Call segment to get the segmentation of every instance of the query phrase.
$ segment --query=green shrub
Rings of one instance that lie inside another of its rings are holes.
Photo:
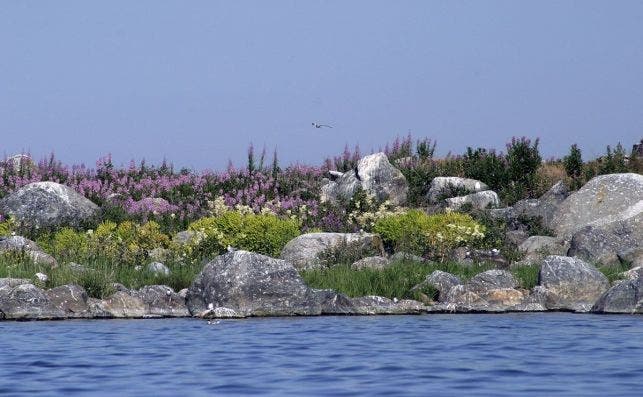
[[[12,218],[10,218],[0,222],[0,237],[4,236],[8,236],[12,234],[12,233],[15,229],[16,225]]]
[[[488,185],[492,190],[499,191],[507,184],[508,175],[507,168],[507,163],[505,157],[501,154],[497,154],[495,151],[482,148],[473,149],[469,146],[466,153],[463,158],[464,170],[465,177],[482,181]]]
[[[189,230],[204,232],[206,237],[191,247],[191,255],[195,258],[205,258],[225,252],[227,247],[230,246],[275,257],[279,255],[284,245],[293,238],[300,234],[299,223],[296,219],[282,219],[272,214],[245,214],[235,211],[227,211],[217,216],[207,217],[194,222],[189,225]]]
[[[506,155],[508,170],[507,168],[509,182],[501,192],[504,200],[511,204],[521,199],[533,196],[536,185],[536,174],[542,160],[538,150],[539,141],[537,138],[532,145],[531,139],[524,138],[513,138],[511,142],[507,146],[507,155]]]
[[[583,174],[583,163],[581,151],[575,143],[570,148],[569,155],[565,156],[563,160],[564,166],[567,176],[571,178],[572,182],[571,188],[575,190],[581,187],[583,182],[581,178]]]
[[[449,212],[442,214],[428,215],[420,210],[410,210],[402,214],[384,217],[375,224],[374,231],[380,234],[387,249],[392,250],[405,251],[420,255],[428,254],[433,257],[443,259],[454,248],[476,242],[484,237],[485,227],[474,221],[470,215],[453,212]]]
[[[236,246],[242,249],[267,255],[274,257],[278,257],[286,243],[300,234],[299,225],[298,221],[293,219],[283,220],[274,215],[264,214],[251,214],[245,216],[241,232],[237,238]]]

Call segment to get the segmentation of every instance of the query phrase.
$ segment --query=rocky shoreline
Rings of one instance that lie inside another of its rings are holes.
[[[324,268],[320,255],[330,249],[341,250],[342,244],[364,252],[350,268],[383,270],[404,252],[386,252],[380,235],[373,233],[306,233],[285,241],[279,259],[230,247],[228,252],[209,261],[194,279],[192,272],[181,287],[192,281],[189,287],[177,292],[165,285],[149,285],[134,291],[118,283],[111,286],[112,294],[103,299],[92,298],[80,285],[64,285],[45,290],[46,274],[37,273],[35,279],[0,278],[0,320],[45,320],[68,319],[186,317],[215,318],[240,318],[260,316],[288,316],[528,312],[565,311],[581,313],[608,313],[643,314],[643,175],[633,173],[598,175],[575,192],[570,193],[561,181],[538,199],[523,199],[510,207],[500,208],[497,194],[480,181],[455,177],[437,177],[432,179],[428,195],[428,202],[447,213],[467,208],[479,211],[509,225],[503,237],[525,255],[522,260],[512,262],[502,257],[497,249],[487,251],[459,246],[451,254],[451,259],[459,263],[491,262],[495,268],[478,274],[463,283],[456,275],[436,270],[411,290],[421,291],[426,287],[438,293],[434,296],[422,296],[422,301],[374,296],[350,297],[333,290],[313,289],[304,282],[300,271]],[[44,228],[78,227],[98,215],[99,207],[70,188],[53,182],[35,182],[18,189],[0,201],[0,210],[14,217],[22,226],[36,230]],[[408,185],[400,171],[390,163],[383,153],[362,157],[354,172],[334,172],[322,188],[322,200],[331,202],[351,197],[361,190],[378,199],[401,205],[407,200]],[[34,242],[18,235],[0,237],[0,253],[21,253],[34,263],[55,268],[58,261]],[[523,289],[510,270],[523,266],[537,266],[538,282]],[[592,263],[615,267],[626,265],[629,270],[612,283]],[[554,232],[551,236],[533,235],[522,221],[524,217],[540,220],[543,227]],[[147,265],[147,271],[167,275],[170,269],[155,261]],[[182,231],[172,237],[179,242],[184,234],[197,235],[195,231]],[[415,257],[411,261],[422,262],[425,258]],[[137,272],[145,264],[136,265]]]
[[[620,280],[610,287],[607,277],[580,259],[560,256],[549,256],[544,259],[540,271],[538,285],[531,290],[520,289],[516,280],[509,272],[502,270],[491,270],[478,274],[465,283],[449,273],[435,271],[423,282],[439,290],[438,302],[427,304],[412,300],[400,300],[374,296],[351,298],[331,290],[310,289],[303,281],[294,267],[286,261],[244,251],[236,251],[219,256],[207,264],[188,289],[177,292],[166,286],[154,285],[132,290],[116,284],[117,292],[102,300],[89,297],[84,289],[77,285],[66,285],[46,290],[40,289],[29,280],[6,278],[0,279],[0,320],[37,320],[188,317],[211,318],[235,318],[277,316],[360,315],[451,313],[489,313],[566,311],[580,313],[606,313],[643,314],[643,268],[636,268],[629,272],[630,279]]]

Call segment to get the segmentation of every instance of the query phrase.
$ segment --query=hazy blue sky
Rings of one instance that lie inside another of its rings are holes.
[[[439,153],[461,152],[469,145],[501,148],[514,134],[540,138],[544,155],[564,155],[571,143],[578,142],[587,158],[603,153],[605,146],[620,141],[628,148],[643,136],[643,1],[276,1],[40,1],[4,0],[0,6],[0,156],[28,150],[37,158],[53,150],[64,161],[93,163],[99,156],[111,152],[119,165],[133,158],[157,162],[165,156],[178,166],[223,168],[230,157],[236,164],[244,161],[247,144],[277,146],[281,160],[318,164],[327,155],[340,153],[345,143],[359,143],[365,152],[407,132],[437,140]],[[332,124],[334,129],[315,130],[310,124],[315,121]]]

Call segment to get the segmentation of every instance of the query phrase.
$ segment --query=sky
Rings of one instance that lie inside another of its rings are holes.
[[[243,165],[248,144],[278,151],[281,163],[320,164],[326,156],[340,154],[345,144],[359,145],[363,152],[377,149],[400,134],[436,140],[438,154],[463,153],[467,146],[503,149],[512,136],[539,138],[543,157],[562,156],[577,142],[585,158],[594,158],[619,141],[628,149],[643,136],[643,1],[343,1],[76,1],[52,2],[4,0],[0,6],[0,156],[27,151],[38,159],[53,151],[64,163],[94,165],[97,158],[110,152],[118,165],[145,158],[148,163],[158,163],[166,158],[178,167],[221,169],[230,161]],[[334,128],[314,129],[312,122],[328,124]]]

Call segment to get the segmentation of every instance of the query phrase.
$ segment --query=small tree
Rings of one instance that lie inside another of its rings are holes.
[[[509,190],[505,192],[505,196],[512,202],[524,198],[529,197],[535,189],[536,183],[536,173],[541,163],[542,159],[539,153],[538,145],[540,139],[536,139],[532,144],[531,140],[525,137],[519,138],[514,137],[511,142],[507,145],[507,155],[508,175],[510,183]]]
[[[563,161],[566,173],[572,180],[572,189],[577,189],[583,184],[581,179],[583,172],[583,163],[581,151],[575,143],[570,147],[570,151],[568,155],[564,157]]]

